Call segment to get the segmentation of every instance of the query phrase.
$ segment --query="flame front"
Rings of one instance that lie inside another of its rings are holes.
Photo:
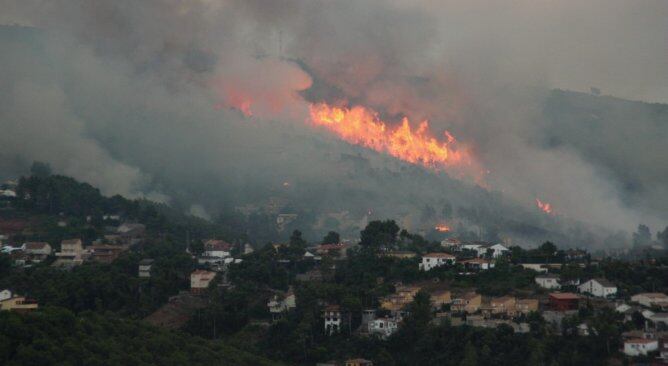
[[[381,120],[376,112],[361,106],[350,108],[331,107],[325,103],[311,105],[310,111],[312,123],[326,128],[334,133],[347,142],[363,146],[377,151],[386,153],[399,159],[415,164],[419,164],[430,168],[441,169],[450,166],[472,165],[473,160],[467,150],[462,148],[454,148],[459,142],[448,132],[444,132],[444,140],[440,141],[430,134],[428,121],[424,121],[416,128],[412,128],[407,118],[404,118],[399,126],[393,127]]]
[[[541,201],[540,199],[536,198],[535,200],[538,207],[540,209],[547,214],[552,214],[553,212],[553,208],[551,204],[546,202]]]
[[[439,232],[450,232],[451,230],[451,228],[446,224],[440,224],[436,226],[435,225],[435,230]]]

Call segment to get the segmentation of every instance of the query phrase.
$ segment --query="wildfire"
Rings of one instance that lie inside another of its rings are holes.
[[[321,103],[312,105],[310,109],[311,119],[314,125],[325,127],[347,142],[363,146],[395,157],[414,164],[419,164],[429,168],[440,169],[450,166],[472,165],[473,160],[467,150],[461,147],[456,140],[449,132],[445,131],[443,141],[440,141],[431,135],[428,122],[424,121],[416,128],[412,128],[407,118],[404,118],[399,126],[394,127],[381,120],[375,111],[361,106],[346,108],[334,107]],[[482,170],[476,168],[476,178],[480,178]]]
[[[439,232],[450,232],[451,230],[451,228],[446,224],[440,224],[436,226],[435,225],[435,230]]]
[[[538,207],[540,209],[547,214],[553,214],[553,208],[551,204],[546,202],[541,201],[540,199],[536,198],[535,200]]]

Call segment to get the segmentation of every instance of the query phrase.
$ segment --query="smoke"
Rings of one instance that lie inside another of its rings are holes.
[[[661,162],[665,148],[665,113],[621,104],[592,131],[573,121],[581,115],[566,115],[575,107],[570,103],[556,104],[551,88],[586,90],[595,85],[606,93],[637,100],[668,101],[666,47],[668,5],[661,1],[632,2],[623,0],[490,2],[486,1],[295,1],[228,0],[166,1],[1,0],[0,24],[19,24],[40,29],[6,27],[0,40],[11,52],[0,54],[2,166],[5,171],[16,172],[33,160],[49,161],[56,171],[96,184],[107,194],[147,195],[161,192],[193,214],[208,217],[225,205],[246,204],[282,195],[301,202],[300,207],[325,212],[350,210],[360,215],[372,208],[379,215],[401,217],[406,225],[419,225],[423,206],[447,200],[461,207],[483,205],[492,198],[461,182],[423,176],[407,167],[338,141],[307,124],[309,103],[359,104],[378,110],[387,121],[430,121],[435,136],[449,129],[461,142],[474,147],[477,158],[489,171],[488,184],[514,203],[499,203],[500,211],[521,208],[527,212],[506,214],[517,220],[544,224],[559,232],[561,223],[545,223],[534,203],[536,198],[551,203],[560,220],[631,231],[641,221],[655,226],[666,219],[668,175]],[[640,122],[638,127],[620,121],[627,117]],[[418,182],[405,174],[421,176]],[[634,141],[623,141],[631,132]]]

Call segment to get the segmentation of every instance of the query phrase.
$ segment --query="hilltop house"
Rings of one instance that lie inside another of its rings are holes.
[[[430,293],[431,304],[433,309],[440,309],[443,305],[450,304],[452,300],[451,296],[451,292],[447,290],[437,290]]]
[[[469,292],[460,296],[454,297],[452,301],[451,310],[452,312],[459,313],[463,312],[469,314],[477,312],[480,308],[482,300],[481,295],[474,292]]]
[[[474,271],[488,270],[489,269],[494,268],[495,264],[491,261],[487,259],[479,258],[475,258],[467,260],[466,260],[462,262],[467,270]]]
[[[40,262],[46,259],[52,252],[52,248],[48,243],[44,242],[25,242],[22,247],[25,253],[30,257],[33,262]]]
[[[539,301],[536,299],[521,299],[517,301],[516,307],[516,311],[521,314],[525,314],[525,315],[531,312],[538,311],[539,307]]]
[[[442,240],[440,244],[444,248],[453,250],[457,251],[461,249],[462,242],[459,239],[455,238],[449,238]]]
[[[577,310],[579,307],[580,296],[576,294],[570,293],[549,293],[549,299],[550,307],[556,311],[564,311]]]
[[[94,244],[88,248],[90,252],[90,257],[92,260],[104,263],[110,263],[117,259],[123,251],[127,251],[128,247],[124,245],[102,244]]]
[[[190,279],[191,285],[190,284],[191,293],[196,294],[200,294],[204,292],[208,288],[210,283],[212,282],[216,275],[216,272],[209,271],[203,270],[196,270],[191,273]]]
[[[36,301],[28,299],[23,296],[16,296],[9,290],[4,290],[0,292],[0,310],[14,311],[19,312],[29,312],[37,309],[38,305]]]
[[[330,335],[340,332],[341,328],[342,318],[341,308],[337,305],[328,305],[323,311],[325,334]]]
[[[653,339],[636,338],[632,339],[624,340],[624,345],[623,352],[625,355],[633,357],[634,356],[646,355],[650,352],[658,350],[659,348],[658,339]]]
[[[231,251],[232,245],[222,240],[207,240],[204,244],[204,249],[203,256],[207,257],[218,258],[225,258],[231,255]]]
[[[284,313],[296,307],[296,297],[291,287],[286,294],[276,294],[272,296],[267,305],[272,316],[273,320],[279,319],[282,315]]]
[[[117,228],[116,232],[117,234],[123,242],[123,243],[133,245],[141,242],[145,234],[146,229],[145,225],[137,223],[124,223]]]
[[[422,257],[422,261],[419,265],[419,269],[424,271],[428,271],[434,268],[442,266],[448,264],[455,264],[456,260],[455,256],[447,253],[430,253],[426,254]]]
[[[544,275],[539,275],[535,277],[535,281],[540,287],[548,289],[558,289],[562,287],[559,283],[559,276],[554,274],[542,274]]]
[[[606,279],[592,279],[578,286],[578,291],[582,293],[588,293],[594,296],[599,297],[610,297],[614,296],[617,292],[617,287]]]
[[[387,338],[397,331],[399,322],[397,318],[384,317],[375,319],[368,322],[368,333],[371,335],[376,335],[383,339]]]
[[[150,278],[151,276],[151,272],[154,261],[153,259],[144,259],[139,262],[138,269],[138,274],[139,278]]]
[[[56,265],[63,264],[80,264],[83,262],[83,258],[85,254],[83,247],[82,239],[70,239],[61,241],[61,251],[56,253],[57,258]]]
[[[503,296],[501,297],[493,298],[490,302],[491,313],[494,315],[501,315],[514,316],[516,312],[516,307],[517,301],[515,297],[509,296]]]
[[[663,308],[668,308],[668,295],[661,293],[642,293],[631,296],[631,301],[637,303],[646,307],[651,307],[655,306]]]

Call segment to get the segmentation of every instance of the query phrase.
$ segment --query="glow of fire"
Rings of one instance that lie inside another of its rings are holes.
[[[551,204],[546,202],[541,201],[540,199],[536,198],[535,200],[538,207],[540,209],[545,213],[548,214],[552,214],[553,212],[553,208]]]
[[[363,146],[392,156],[410,163],[422,165],[429,168],[437,169],[443,169],[450,166],[459,166],[472,165],[473,159],[467,150],[458,146],[458,142],[449,132],[445,131],[443,141],[438,140],[430,134],[428,121],[424,121],[416,128],[412,128],[407,118],[403,119],[401,124],[394,127],[381,120],[376,112],[370,109],[360,106],[349,108],[343,108],[330,106],[324,103],[312,104],[310,109],[311,121],[314,125],[324,127],[337,135],[342,139],[350,143]],[[479,178],[485,173],[481,170],[476,169],[475,175]]]
[[[435,225],[435,230],[439,232],[450,232],[451,230],[451,228],[446,224],[440,224],[436,226]]]

